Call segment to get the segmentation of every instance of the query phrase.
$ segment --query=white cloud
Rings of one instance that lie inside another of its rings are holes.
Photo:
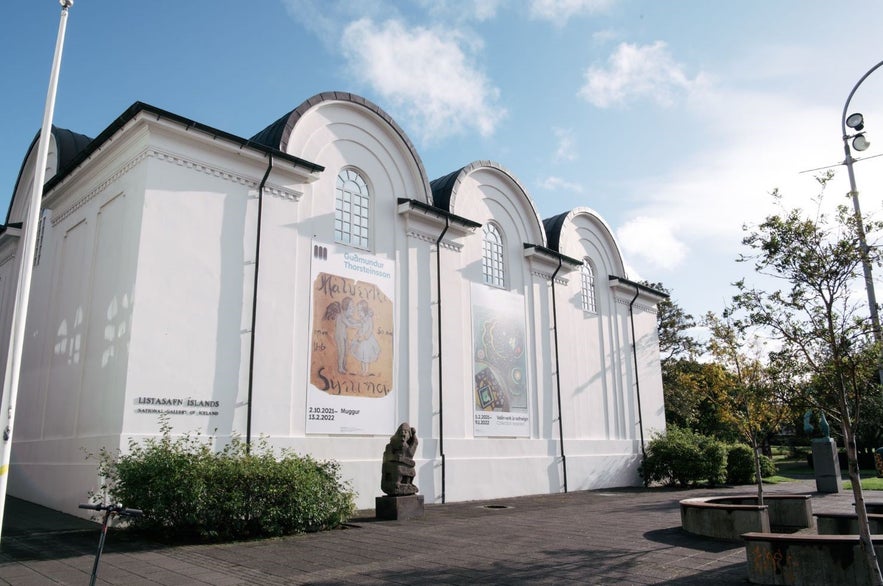
[[[675,234],[675,226],[666,220],[642,216],[637,216],[623,225],[617,231],[617,239],[621,244],[627,257],[641,259],[654,266],[664,269],[672,269],[681,264],[687,254],[687,247]]]
[[[702,129],[696,136],[704,149],[684,153],[683,160],[661,175],[623,183],[624,199],[638,203],[625,214],[617,233],[625,258],[646,278],[680,288],[678,295],[695,314],[723,303],[733,292],[729,284],[741,278],[758,279],[749,265],[735,262],[739,254],[749,252],[740,244],[744,236],[743,225],[756,226],[777,209],[768,193],[779,187],[784,208],[815,209],[814,197],[820,191],[813,174],[800,171],[842,161],[842,144],[838,136],[840,112],[836,102],[823,107],[807,102],[803,95],[790,97],[781,92],[728,91],[707,96],[691,105],[693,117],[684,128]],[[883,182],[883,158],[857,164],[856,170],[863,209],[870,217],[881,218],[881,195],[875,187]],[[828,211],[836,204],[850,205],[846,170],[836,166],[837,175],[825,192],[823,210]],[[881,112],[868,109],[864,114],[883,119]]]
[[[363,18],[384,18],[388,19],[397,18],[399,13],[395,4],[385,0],[283,0],[283,3],[292,19],[314,34],[327,49],[332,51],[336,50],[344,24]]]
[[[496,11],[498,6],[501,2],[501,0],[472,0],[467,6],[471,15],[477,20],[481,21],[488,20],[496,16]]]
[[[434,17],[456,22],[476,21],[481,22],[493,19],[497,14],[498,9],[502,4],[502,0],[418,0],[419,5]]]
[[[575,135],[573,131],[569,129],[556,128],[553,129],[557,142],[556,150],[553,158],[556,162],[573,161],[578,158],[578,152],[576,148],[576,144]]]
[[[531,0],[530,7],[530,16],[535,19],[548,21],[557,26],[564,26],[570,18],[577,16],[588,15],[603,12],[610,8],[617,0]]]
[[[618,39],[622,36],[620,32],[614,30],[606,29],[604,30],[600,30],[592,33],[592,41],[595,43],[600,45],[612,42]]]
[[[438,31],[422,27],[407,27],[399,20],[388,20],[380,24],[368,19],[362,19],[347,25],[342,38],[342,48],[352,74],[358,81],[371,87],[397,115],[403,117],[425,142],[473,130],[484,136],[490,136],[507,113],[499,104],[499,91],[476,65],[472,54],[481,47],[453,31]]]
[[[592,66],[585,73],[585,83],[579,91],[580,96],[601,109],[643,98],[649,98],[663,106],[671,106],[678,94],[689,94],[706,86],[706,77],[700,74],[693,78],[688,77],[682,65],[674,60],[664,42],[658,41],[650,45],[640,45],[621,43],[609,58],[607,68]]]
[[[583,188],[580,184],[568,181],[559,177],[553,176],[549,176],[539,181],[537,185],[539,189],[551,191],[565,191],[577,193],[583,193]]]

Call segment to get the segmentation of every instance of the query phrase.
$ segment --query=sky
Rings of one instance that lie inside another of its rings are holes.
[[[250,137],[314,94],[324,91],[349,91],[372,100],[394,118],[414,142],[431,180],[477,160],[493,160],[509,170],[530,193],[543,219],[577,207],[589,207],[606,220],[617,239],[631,279],[661,283],[688,313],[720,312],[734,292],[733,281],[752,276],[749,264],[737,263],[745,231],[776,210],[769,192],[780,189],[782,205],[816,211],[819,187],[811,170],[834,164],[835,177],[826,190],[822,206],[849,203],[841,127],[845,101],[862,76],[883,59],[883,2],[802,0],[708,2],[704,0],[224,0],[76,0],[70,9],[54,119],[55,125],[94,137],[137,100],[242,137]],[[0,207],[6,210],[26,151],[41,125],[60,12],[58,0],[5,0],[0,27]],[[863,113],[871,148],[856,156],[855,174],[863,213],[880,220],[883,209],[883,127],[883,66],[860,83],[848,111]]]

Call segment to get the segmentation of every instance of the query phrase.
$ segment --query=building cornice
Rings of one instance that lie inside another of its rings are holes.
[[[442,248],[458,252],[464,248],[462,244],[453,239],[471,235],[480,224],[415,200],[399,198],[398,213],[406,220],[406,232],[408,236],[431,244],[436,244],[442,238],[439,244]]]
[[[214,165],[192,159],[180,154],[149,147],[144,149],[127,161],[106,178],[91,189],[85,194],[52,218],[52,225],[56,226],[85,205],[109,186],[131,171],[146,159],[151,158],[245,186],[251,189],[257,189],[260,183],[259,179],[230,171]],[[295,202],[299,201],[303,194],[272,183],[266,183],[264,187],[264,193],[272,197]]]

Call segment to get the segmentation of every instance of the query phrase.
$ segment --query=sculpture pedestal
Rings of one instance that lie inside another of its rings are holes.
[[[818,438],[812,440],[813,467],[818,492],[829,493],[839,493],[841,490],[842,480],[836,444],[833,438]]]
[[[386,496],[376,497],[375,502],[375,509],[376,519],[381,520],[403,520],[413,518],[422,517],[424,513],[424,495],[416,495],[398,496]]]

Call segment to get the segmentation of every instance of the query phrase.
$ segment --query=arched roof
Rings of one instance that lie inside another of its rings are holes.
[[[289,140],[294,129],[301,117],[308,111],[324,102],[337,101],[347,102],[361,106],[368,110],[388,124],[398,136],[408,150],[418,170],[426,193],[430,193],[430,185],[424,165],[414,145],[403,129],[396,123],[394,119],[381,108],[366,98],[347,92],[322,92],[311,97],[250,138],[250,141],[287,152]]]
[[[467,176],[479,169],[493,169],[503,175],[518,188],[531,212],[531,218],[525,218],[525,220],[535,224],[537,233],[543,241],[539,244],[546,245],[546,234],[540,216],[532,199],[527,191],[514,174],[500,164],[492,161],[480,160],[472,163],[442,177],[433,180],[430,184],[432,190],[433,204],[437,207],[451,213],[455,213],[452,206],[460,185]]]
[[[57,169],[61,170],[67,167],[80,152],[84,150],[89,143],[93,140],[91,137],[68,130],[52,126],[52,132],[56,140],[57,158]]]
[[[93,140],[91,137],[52,125],[51,131],[55,144],[55,151],[56,159],[54,167],[56,176],[63,172]],[[7,213],[6,224],[10,223],[10,217],[15,199],[15,196],[18,192],[28,160],[36,149],[40,134],[38,130],[27,151],[21,165]],[[51,181],[52,177],[46,177],[45,182]]]
[[[454,189],[454,185],[458,183],[462,172],[467,168],[465,166],[442,177],[432,180],[430,184],[432,192],[433,204],[438,207],[446,211],[450,211],[450,197]]]
[[[570,211],[559,214],[542,221],[545,230],[549,248],[561,254],[568,254],[568,252],[561,249],[561,237],[566,226],[573,225],[577,217],[582,216],[588,218],[593,225],[600,229],[598,236],[606,243],[619,266],[619,270],[624,270],[624,262],[619,245],[611,228],[597,212],[587,207],[577,207]]]
[[[561,229],[570,212],[565,212],[543,220],[543,224],[547,239],[547,246],[559,253],[559,242]]]

